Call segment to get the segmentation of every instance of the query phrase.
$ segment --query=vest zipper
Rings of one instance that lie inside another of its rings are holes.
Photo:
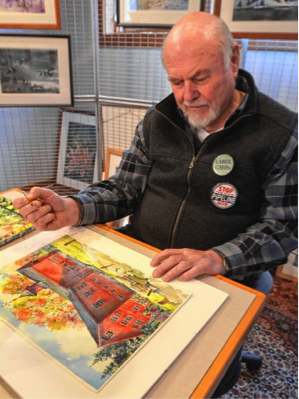
[[[188,168],[187,179],[188,189],[186,194],[179,208],[179,210],[177,214],[174,226],[172,230],[171,240],[170,244],[170,248],[174,248],[173,247],[175,241],[177,229],[179,222],[181,218],[181,215],[186,204],[191,190],[190,179],[190,178],[196,157],[194,153],[194,148],[193,150],[193,156]]]

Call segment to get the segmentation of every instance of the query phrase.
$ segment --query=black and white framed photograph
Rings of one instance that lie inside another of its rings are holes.
[[[204,10],[205,0],[117,0],[117,24],[123,26],[138,27],[170,27],[176,23],[183,16],[190,12]]]
[[[49,29],[56,30],[61,29],[60,1],[58,0],[0,0],[0,28],[5,29],[42,29],[44,30]]]
[[[69,36],[14,35],[0,34],[0,70],[1,76],[0,99],[0,106],[69,106],[73,105],[73,94],[71,61],[70,40]]]
[[[298,1],[288,0],[281,1],[277,0],[215,0],[214,7],[214,14],[220,16],[227,24],[230,30],[236,38],[284,39],[289,40],[298,40]]]
[[[95,116],[81,112],[63,111],[61,124],[59,148],[57,175],[57,183],[80,190],[98,180],[97,145]]]

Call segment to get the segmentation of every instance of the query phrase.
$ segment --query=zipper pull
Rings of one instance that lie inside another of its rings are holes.
[[[195,157],[193,156],[191,163],[189,165],[189,169],[192,169],[194,165]]]

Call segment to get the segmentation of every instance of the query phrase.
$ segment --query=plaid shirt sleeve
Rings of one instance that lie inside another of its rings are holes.
[[[94,183],[83,190],[78,194],[71,197],[75,199],[82,205],[82,212],[81,217],[77,225],[84,225],[98,223],[104,223],[124,217],[131,214],[136,204],[140,199],[145,189],[148,175],[151,168],[152,162],[147,155],[147,149],[144,139],[142,125],[142,120],[138,125],[129,151],[123,153],[123,155],[118,172],[107,180]]]
[[[240,278],[264,272],[286,262],[288,254],[298,247],[297,234],[298,175],[297,160],[298,132],[296,128],[279,159],[270,172],[263,186],[264,194],[264,204],[261,210],[261,215],[260,222],[250,227],[242,234],[233,240],[220,246],[213,248],[213,250],[225,258],[228,268],[226,276]]]

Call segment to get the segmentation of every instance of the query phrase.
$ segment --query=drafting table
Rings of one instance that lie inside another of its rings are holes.
[[[202,276],[200,280],[229,294],[228,298],[216,313],[177,359],[150,390],[145,398],[201,398],[210,397],[214,392],[233,359],[262,310],[265,300],[264,294],[241,285],[221,276]],[[101,234],[151,258],[156,254],[157,250],[114,231],[105,226],[100,226]],[[4,380],[0,379],[0,398],[21,398]],[[19,238],[18,242],[39,232],[32,232],[26,236]],[[8,244],[13,246],[16,241]],[[12,191],[1,193],[4,195]]]

